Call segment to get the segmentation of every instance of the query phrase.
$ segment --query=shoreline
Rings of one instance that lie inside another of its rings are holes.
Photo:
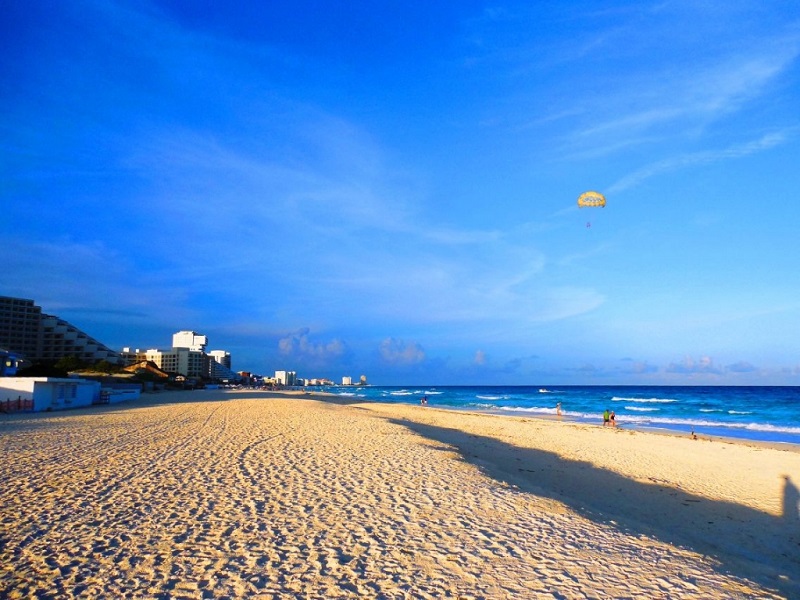
[[[800,445],[800,423],[793,419],[790,424],[783,424],[777,414],[772,421],[765,414],[752,420],[708,418],[707,414],[720,411],[701,409],[698,415],[662,413],[658,410],[649,408],[642,409],[625,406],[625,409],[639,412],[617,414],[617,422],[642,430],[667,430],[690,436],[693,432],[705,436]],[[516,405],[513,391],[514,386],[488,387],[476,386],[452,386],[454,396],[446,388],[432,388],[431,406],[472,410],[485,410],[509,415],[550,417],[556,416],[555,403],[549,408],[547,400],[543,404],[534,398],[538,394],[529,386],[516,386],[527,391],[518,399],[522,404]],[[614,390],[618,395],[625,386],[563,386],[557,390],[548,392],[561,401],[559,394],[578,393],[576,403],[583,406],[564,411],[563,417],[582,423],[600,422],[602,410],[593,410],[583,401],[597,391],[602,397],[603,390]],[[681,389],[696,390],[698,386],[628,386],[646,395],[651,393],[654,397],[641,400],[637,398],[607,397],[601,402],[611,408],[615,402],[626,400],[633,402],[658,403],[663,396],[663,404],[682,401],[661,394],[676,393],[680,399]],[[377,386],[377,393],[368,391],[343,393],[370,401],[404,402],[414,404],[414,398],[427,394],[422,387],[412,393],[403,387],[402,394],[392,391],[392,387],[383,388]],[[473,404],[473,400],[466,392],[474,389],[475,398],[480,399],[494,395],[508,402],[502,402],[503,406],[494,406],[492,402]],[[735,389],[748,390],[746,394],[758,394],[751,386],[735,386]],[[785,386],[788,394],[800,401],[793,386]],[[734,410],[731,414],[745,415],[751,413]],[[713,390],[720,386],[701,386]],[[774,390],[775,386],[762,386]],[[481,391],[489,396],[481,396]],[[444,399],[440,405],[438,398]]]
[[[647,434],[674,437],[685,439],[692,439],[691,433],[676,429],[659,426],[645,426],[637,424],[629,424],[621,421],[615,426],[605,426],[592,420],[571,418],[567,416],[561,416],[538,414],[532,416],[511,414],[507,411],[495,411],[487,410],[485,414],[491,414],[501,417],[528,419],[559,422],[576,425],[595,426],[601,429],[632,431]],[[713,441],[732,444],[750,445],[781,450],[781,449],[800,453],[800,442],[765,440],[758,440],[749,438],[726,435],[717,435],[695,432],[695,441]],[[447,407],[432,407],[447,410],[451,409]],[[477,414],[484,414],[480,411],[471,411]],[[455,407],[453,410],[462,410]]]
[[[246,395],[250,397],[279,397],[311,399],[341,405],[369,405],[404,406],[426,410],[438,410],[479,415],[490,415],[503,418],[562,423],[604,429],[602,422],[563,415],[524,412],[520,414],[513,411],[430,404],[424,407],[410,402],[385,402],[321,391],[291,390],[229,389],[174,390],[143,393],[139,400],[130,401],[112,405],[98,405],[36,413],[26,412],[0,413],[0,427],[5,419],[23,418],[38,415],[48,415],[53,416],[86,412],[90,413],[108,410],[123,410],[143,405],[158,404],[163,400],[189,395],[206,394],[221,394],[221,399],[231,395]],[[738,445],[746,445],[800,453],[800,442],[767,440],[761,440],[744,437],[701,433],[697,433],[696,441],[710,441]],[[630,424],[623,421],[614,427],[605,428],[687,439],[691,439],[691,434],[676,428]],[[182,398],[187,401],[198,401],[194,398]]]
[[[0,517],[0,597],[117,597],[126,593],[151,597],[309,597],[344,598],[481,597],[697,597],[791,598],[800,596],[800,512],[800,453],[795,449],[684,437],[532,417],[362,401],[303,391],[208,390],[159,393],[113,406],[0,417],[0,450],[8,460],[0,462],[5,497]]]
[[[317,396],[321,401],[328,401],[343,404],[384,404],[388,406],[400,405],[432,410],[440,410],[478,414],[485,414],[516,419],[526,419],[539,420],[547,422],[559,422],[603,428],[600,415],[598,419],[600,423],[589,419],[581,419],[567,415],[558,416],[554,414],[519,412],[504,410],[471,408],[432,404],[422,407],[414,403],[392,402],[383,402],[367,399],[341,395],[328,392],[306,392],[286,390],[280,390],[269,393],[293,395]],[[763,440],[727,435],[719,435],[695,432],[699,441],[703,440],[787,450],[800,453],[800,442],[788,441]],[[613,427],[605,428],[640,432],[656,435],[672,436],[682,438],[691,438],[691,433],[675,428],[660,426],[647,426],[622,422]]]

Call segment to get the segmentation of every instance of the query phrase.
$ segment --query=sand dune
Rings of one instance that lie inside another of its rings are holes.
[[[689,439],[549,421],[460,413],[413,406],[339,403],[251,392],[227,393],[209,391],[158,395],[132,405],[48,414],[1,416],[0,597],[107,598],[763,598],[800,597],[800,519],[797,511],[800,453],[793,449]]]

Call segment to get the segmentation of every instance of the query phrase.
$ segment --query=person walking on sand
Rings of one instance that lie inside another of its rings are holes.
[[[603,414],[603,426],[609,426],[610,416],[608,409],[606,409]]]
[[[612,427],[616,427],[615,414],[614,410],[613,412],[612,410],[609,416],[610,422],[610,423]]]

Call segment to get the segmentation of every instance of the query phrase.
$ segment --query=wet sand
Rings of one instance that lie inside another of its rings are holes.
[[[546,420],[477,414],[416,406],[345,402],[329,397],[211,390],[150,395],[124,405],[45,414],[0,416],[0,597],[111,598],[800,598],[799,449],[646,433]]]

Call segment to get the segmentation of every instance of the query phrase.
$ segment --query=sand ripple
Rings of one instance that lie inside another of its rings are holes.
[[[725,573],[713,559],[652,537],[586,518],[560,502],[494,480],[448,445],[424,437],[396,421],[364,408],[293,399],[235,399],[159,402],[144,407],[86,411],[54,416],[20,416],[0,423],[2,502],[0,524],[0,596],[11,598],[606,598],[783,597],[751,581]]]

